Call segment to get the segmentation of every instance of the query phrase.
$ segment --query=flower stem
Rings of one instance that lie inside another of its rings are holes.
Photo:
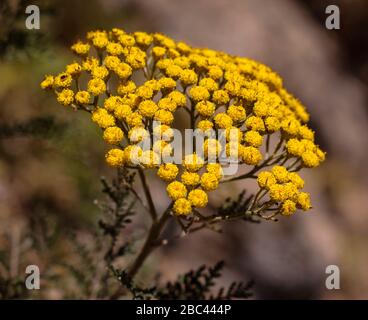
[[[131,266],[128,270],[128,274],[131,278],[135,278],[134,277],[147,258],[156,246],[155,245],[159,237],[161,232],[165,225],[170,215],[172,205],[171,203],[168,207],[157,221],[153,221],[150,229],[146,239],[142,248]]]
[[[144,191],[148,204],[149,208],[149,212],[153,221],[155,221],[157,218],[157,213],[154,205],[149,187],[148,187],[145,175],[142,169],[140,168],[138,168],[138,172],[141,180]]]

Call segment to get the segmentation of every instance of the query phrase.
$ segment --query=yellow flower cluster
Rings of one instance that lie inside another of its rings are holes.
[[[311,209],[310,196],[308,193],[299,191],[304,187],[304,180],[295,172],[289,172],[285,167],[277,165],[272,168],[271,171],[264,171],[260,172],[257,178],[257,181],[260,188],[268,192],[270,199],[269,205],[276,205],[281,214],[286,215],[291,215],[299,208],[305,211]]]
[[[310,168],[316,167],[325,160],[325,154],[319,147],[314,144],[313,139],[313,132],[307,129],[308,135],[304,134],[304,135],[299,134],[300,139],[296,138],[292,138],[287,141],[286,146],[287,151],[289,155],[294,156],[301,159],[304,166]],[[307,136],[311,139],[302,138]],[[297,131],[300,132],[302,127]]]
[[[207,164],[204,169],[204,161],[194,153],[186,156],[183,164],[184,168],[184,172],[181,174],[180,181],[174,181],[178,175],[179,169],[175,164],[162,164],[158,170],[158,175],[162,180],[171,181],[167,187],[167,192],[169,196],[174,202],[173,208],[175,213],[179,215],[186,215],[191,213],[193,208],[202,208],[206,206],[208,202],[208,197],[207,192],[217,189],[220,180],[222,176],[222,169],[220,164],[216,163]],[[203,174],[198,173],[204,170]]]
[[[183,42],[177,42],[163,34],[139,32],[128,33],[121,29],[114,28],[110,31],[92,31],[87,33],[86,41],[79,41],[70,47],[80,60],[67,66],[63,72],[55,76],[47,75],[40,86],[54,92],[60,104],[89,111],[93,122],[103,129],[102,134],[104,140],[115,147],[106,153],[106,162],[113,167],[125,165],[157,169],[157,176],[168,183],[167,193],[174,202],[173,211],[181,216],[191,213],[193,208],[204,208],[208,201],[207,192],[217,189],[222,177],[221,164],[208,162],[211,155],[217,160],[222,150],[218,135],[207,139],[203,145],[204,153],[203,159],[195,153],[184,156],[182,166],[168,163],[158,165],[160,159],[172,153],[171,143],[173,136],[172,126],[177,109],[186,109],[191,115],[191,125],[205,134],[211,129],[226,131],[226,155],[236,159],[240,165],[259,166],[264,158],[262,149],[266,137],[278,133],[288,159],[296,158],[303,167],[316,167],[324,160],[325,154],[314,142],[314,132],[306,126],[309,116],[304,106],[283,87],[282,78],[266,66],[253,60],[208,49],[194,48]],[[274,166],[271,172],[262,172],[258,177],[259,185],[269,191],[272,201],[279,202],[283,214],[291,214],[297,206],[305,210],[310,207],[309,196],[298,192],[301,182],[296,174]],[[152,136],[158,139],[149,150],[143,151],[137,144]],[[155,120],[162,123],[157,128],[152,125]],[[137,162],[140,157],[146,161]]]

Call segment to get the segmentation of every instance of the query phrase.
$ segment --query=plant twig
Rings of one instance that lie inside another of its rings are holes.
[[[147,237],[143,246],[130,268],[128,270],[128,275],[133,279],[136,274],[139,270],[142,265],[154,248],[156,248],[155,243],[157,242],[158,238],[168,219],[170,215],[172,205],[171,203],[168,207],[157,221],[153,221]]]
[[[149,212],[151,216],[152,220],[154,220],[154,222],[157,218],[157,214],[156,209],[154,205],[149,187],[148,187],[145,175],[142,169],[140,168],[138,168],[138,172],[141,180],[144,191],[148,204],[149,208]]]

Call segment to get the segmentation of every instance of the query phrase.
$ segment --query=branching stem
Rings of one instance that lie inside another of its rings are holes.
[[[157,217],[157,214],[156,209],[154,205],[151,193],[147,183],[145,175],[142,169],[143,168],[138,168],[139,177],[140,177],[145,195],[148,203],[149,208],[149,212],[153,221],[156,221]]]
[[[150,229],[146,239],[142,248],[131,266],[128,270],[128,275],[132,278],[134,277],[147,258],[150,254],[157,246],[155,245],[170,215],[172,205],[171,203],[168,207],[157,221],[153,221]]]

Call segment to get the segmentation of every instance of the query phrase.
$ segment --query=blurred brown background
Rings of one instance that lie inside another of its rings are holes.
[[[25,261],[39,264],[43,273],[53,261],[67,261],[69,257],[63,241],[72,230],[87,228],[95,223],[99,212],[92,202],[100,196],[99,175],[112,175],[104,165],[103,152],[105,147],[96,128],[85,115],[78,115],[58,105],[52,96],[40,91],[39,84],[44,74],[58,72],[72,57],[68,50],[69,45],[91,29],[120,27],[128,31],[162,32],[195,46],[208,47],[255,59],[269,65],[283,77],[285,86],[305,103],[311,114],[311,125],[317,133],[317,141],[328,153],[327,161],[318,169],[305,173],[307,188],[312,194],[314,209],[305,215],[301,213],[277,223],[265,222],[258,224],[228,224],[222,234],[205,231],[168,244],[149,261],[149,267],[162,273],[163,279],[173,279],[177,274],[200,265],[225,259],[227,266],[224,283],[237,279],[255,279],[254,298],[368,299],[368,196],[368,170],[366,165],[368,140],[368,3],[364,0],[334,0],[341,10],[341,30],[326,30],[325,25],[325,8],[331,1],[265,0],[151,0],[31,1],[41,9],[41,30],[26,30],[24,25],[26,1],[6,0],[0,4],[0,209],[0,259],[7,260],[8,270],[0,263],[0,273],[15,275],[23,273]],[[54,218],[61,227],[61,240],[51,252],[41,241],[37,254],[30,252],[24,236],[30,229],[36,234],[42,225],[36,222],[45,216]],[[331,264],[339,266],[341,273],[341,290],[325,289],[325,268]],[[244,188],[241,184],[223,186],[213,197],[212,202],[216,207],[229,195],[233,196]],[[42,298],[63,298],[56,281],[49,291],[41,293]],[[166,203],[161,185],[156,188],[155,198],[161,209]],[[158,183],[152,176],[151,185],[155,187]],[[138,227],[144,227],[144,220]]]

